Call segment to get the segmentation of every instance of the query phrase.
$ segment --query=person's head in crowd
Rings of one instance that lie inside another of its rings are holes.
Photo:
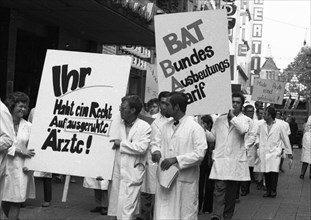
[[[296,119],[293,115],[291,118],[291,122],[294,123],[296,122]]]
[[[127,95],[121,99],[120,111],[121,117],[124,120],[128,123],[132,123],[136,119],[138,115],[141,111],[143,107],[143,104],[139,96],[135,95]]]
[[[276,118],[282,120],[282,112],[280,110],[276,110]]]
[[[201,118],[202,127],[206,130],[211,131],[213,124],[213,117],[212,119],[211,115],[203,115]]]
[[[264,111],[265,110],[261,107],[257,108],[256,111],[257,119],[259,120],[263,119]]]
[[[159,93],[158,98],[158,99],[160,110],[161,115],[166,116],[165,109],[166,111],[165,104],[170,94],[171,93],[167,91],[163,91]]]
[[[245,106],[244,109],[244,114],[248,117],[252,119],[253,119],[255,111],[255,109],[253,105],[249,104]]]
[[[13,117],[13,121],[18,120],[18,121],[22,118],[27,115],[28,111],[29,99],[28,95],[22,92],[17,92],[19,91],[15,92],[14,92],[8,95],[7,100],[6,98],[5,103]]]
[[[264,120],[267,122],[271,122],[275,120],[277,112],[274,107],[270,106],[266,108],[264,115]]]
[[[263,103],[259,101],[256,101],[255,103],[255,107],[256,109],[263,108]]]
[[[234,115],[238,115],[241,111],[242,113],[243,104],[244,106],[245,99],[244,95],[240,92],[236,92],[232,94],[232,103],[233,113]]]
[[[157,98],[152,98],[154,99],[150,99],[147,103],[147,105],[149,112],[149,114],[152,115],[157,114],[159,111],[159,103]]]
[[[285,121],[289,123],[291,122],[292,118],[289,114],[287,117],[286,115]]]
[[[168,117],[172,117],[177,120],[184,116],[186,111],[187,105],[187,97],[184,93],[178,92],[171,92],[164,106],[165,116]]]

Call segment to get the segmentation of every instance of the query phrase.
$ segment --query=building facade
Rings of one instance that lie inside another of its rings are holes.
[[[126,54],[122,48],[123,45],[129,45],[143,51],[142,55],[136,49],[136,56],[134,49],[132,56],[134,56],[130,80],[131,87],[128,91],[143,96],[146,70],[144,68],[145,64],[151,57],[150,51],[152,51],[155,45],[153,22],[153,15],[164,12],[157,7],[154,2],[134,0],[130,1],[118,1],[114,0],[108,1],[95,1],[73,0],[54,1],[44,0],[14,1],[4,0],[0,2],[0,29],[1,61],[0,69],[1,73],[0,92],[1,99],[5,99],[8,94],[14,91],[21,91],[27,93],[30,97],[31,102],[30,107],[35,106],[43,66],[47,49],[51,49],[97,53],[104,53],[103,45],[117,45],[117,49],[116,54]],[[144,53],[149,53],[147,58]]]

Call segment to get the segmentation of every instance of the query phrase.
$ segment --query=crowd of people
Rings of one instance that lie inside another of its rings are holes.
[[[187,96],[180,92],[172,92],[162,91],[157,99],[150,100],[147,104],[150,110],[147,116],[143,114],[144,106],[140,98],[136,95],[129,95],[122,98],[120,108],[119,136],[112,140],[115,156],[112,180],[106,180],[99,176],[95,178],[84,178],[83,186],[94,190],[96,207],[90,211],[112,216],[118,219],[146,220],[151,219],[197,219],[200,212],[211,213],[211,220],[232,219],[236,204],[239,200],[239,196],[247,196],[250,192],[250,182],[256,182],[257,188],[266,190],[263,196],[273,198],[277,196],[278,173],[282,170],[282,161],[287,157],[290,165],[293,159],[292,152],[293,141],[291,135],[296,128],[293,122],[288,123],[281,119],[281,113],[271,105],[267,107],[258,102],[254,106],[245,102],[245,97],[240,93],[232,93],[232,107],[227,113],[219,115],[187,116]],[[9,220],[18,219],[21,206],[26,199],[35,197],[34,176],[44,178],[44,200],[43,207],[50,207],[52,195],[51,182],[52,174],[29,171],[24,165],[25,158],[31,158],[35,156],[35,152],[28,144],[31,131],[31,123],[34,111],[29,116],[29,121],[24,120],[28,113],[29,97],[23,92],[13,92],[1,105],[0,154],[0,196],[1,208]],[[302,144],[302,165],[300,178],[303,179],[309,164],[311,177],[311,117],[310,115],[304,127],[304,132]],[[163,185],[161,180],[174,170],[178,170],[177,175],[170,176],[170,185]]]

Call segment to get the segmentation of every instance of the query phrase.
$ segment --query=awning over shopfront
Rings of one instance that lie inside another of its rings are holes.
[[[78,35],[83,38],[100,42],[104,44],[129,45],[155,46],[153,19],[149,22],[137,13],[132,10],[113,3],[113,1],[107,0],[0,0],[0,7],[10,8],[27,17],[34,20],[36,22],[51,26],[61,27]]]

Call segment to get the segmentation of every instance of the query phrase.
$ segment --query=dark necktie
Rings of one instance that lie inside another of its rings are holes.
[[[174,121],[173,125],[176,126],[180,123],[179,122],[177,119],[176,121]]]

